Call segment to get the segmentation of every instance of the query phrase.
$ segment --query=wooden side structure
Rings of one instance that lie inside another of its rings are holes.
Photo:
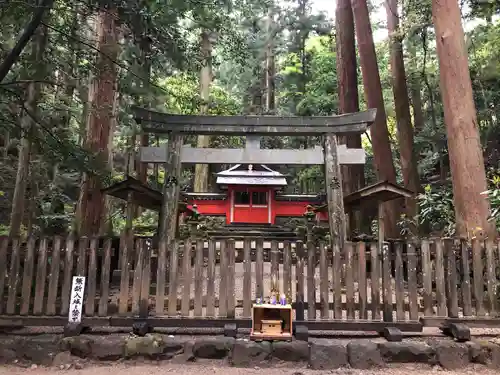
[[[165,252],[167,245],[163,239],[156,247],[148,238],[135,238],[132,245],[124,240],[123,264],[129,264],[119,281],[109,277],[116,271],[111,266],[115,252],[109,239],[103,241],[92,238],[30,238],[27,242],[6,238],[0,238],[0,255],[7,261],[0,263],[0,325],[20,325],[61,326],[67,323],[71,276],[86,275],[84,323],[95,326],[130,326],[140,317],[156,327],[222,327],[229,322],[250,329],[250,301],[269,294],[272,279],[278,280],[278,290],[286,293],[293,306],[295,321],[317,330],[343,330],[380,331],[389,326],[397,327],[404,331],[420,331],[423,326],[444,326],[452,322],[463,322],[471,327],[500,326],[499,307],[496,293],[499,278],[499,240],[465,242],[459,239],[435,238],[412,242],[395,241],[384,243],[390,250],[382,257],[378,243],[346,242],[343,248],[311,243],[232,239],[219,241],[193,238],[183,243],[175,242],[170,253]],[[168,262],[170,283],[165,289],[166,272],[163,262]]]

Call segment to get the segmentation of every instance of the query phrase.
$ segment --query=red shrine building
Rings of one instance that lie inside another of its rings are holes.
[[[225,216],[227,224],[275,224],[278,217],[302,217],[310,205],[314,206],[324,204],[325,200],[322,195],[296,195],[282,194],[283,188],[287,186],[286,177],[281,173],[273,170],[265,165],[238,164],[229,169],[218,173],[216,183],[224,193],[182,193],[189,209],[196,208],[200,215],[211,216]],[[316,216],[317,220],[328,220],[327,212],[317,212]]]

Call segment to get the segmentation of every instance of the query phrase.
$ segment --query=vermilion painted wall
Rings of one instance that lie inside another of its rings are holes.
[[[201,215],[225,215],[229,207],[229,200],[211,200],[193,199],[188,206],[189,209],[196,203],[198,211]]]
[[[230,224],[230,212],[231,196],[233,189],[229,189],[227,200],[213,200],[193,199],[188,206],[190,209],[196,203],[198,211],[201,215],[213,216],[222,215],[226,216],[226,223]],[[275,194],[271,191],[269,204],[271,205],[271,224],[274,224],[277,216],[290,217],[302,217],[306,209],[310,202],[304,201],[277,201],[273,198]],[[328,221],[328,216],[326,212],[319,212],[316,216],[318,220],[324,221]],[[257,191],[266,191],[266,188],[258,188]],[[267,223],[267,217],[261,222]]]
[[[275,211],[274,209],[275,216],[272,221],[274,222],[276,216],[293,217],[302,217],[305,212],[307,207],[311,203],[306,201],[275,201],[274,203]],[[318,212],[315,219],[323,221],[328,221],[328,216],[326,212]]]
[[[274,201],[275,207],[275,216],[286,216],[293,217],[302,216],[306,210],[307,205],[309,204],[308,202],[286,201]]]

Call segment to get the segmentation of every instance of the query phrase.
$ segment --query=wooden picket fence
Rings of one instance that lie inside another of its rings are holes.
[[[120,324],[139,316],[157,319],[178,318],[204,322],[204,326],[218,319],[248,320],[251,316],[251,307],[256,298],[269,296],[273,282],[291,301],[295,309],[295,319],[310,322],[334,322],[336,329],[341,329],[344,322],[351,329],[358,323],[439,325],[442,319],[453,318],[474,321],[476,325],[500,323],[496,318],[500,309],[500,248],[498,240],[487,240],[427,239],[416,242],[390,241],[379,248],[377,243],[349,242],[341,249],[331,248],[322,243],[237,239],[220,240],[191,239],[168,246],[149,238],[122,238],[118,244],[110,238],[29,238],[25,243],[17,239],[0,237],[0,319],[18,319],[26,325],[62,325],[67,319],[72,276],[86,276],[84,315],[86,320],[97,325],[110,323],[105,318],[120,318]]]

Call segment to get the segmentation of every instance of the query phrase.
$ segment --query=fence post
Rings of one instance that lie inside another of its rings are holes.
[[[391,273],[391,258],[389,248],[389,243],[384,241],[380,250],[382,253],[382,274],[383,296],[383,318],[384,322],[393,322],[393,298],[392,294]]]
[[[458,289],[457,280],[456,255],[455,254],[455,245],[450,238],[444,239],[445,253],[445,268],[446,284],[445,282],[446,290],[446,298],[448,313],[448,317],[454,318],[458,318],[458,298],[457,287]]]

